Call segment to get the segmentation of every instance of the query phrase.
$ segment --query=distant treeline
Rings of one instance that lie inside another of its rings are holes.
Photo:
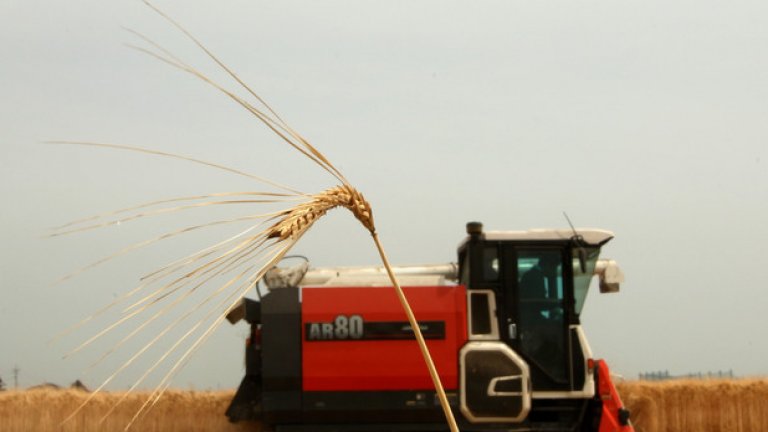
[[[670,374],[668,370],[663,371],[656,371],[641,373],[638,376],[640,380],[651,381],[659,381],[677,379],[731,379],[735,378],[732,370],[724,371],[720,371],[712,372],[714,371],[682,374],[675,375]]]

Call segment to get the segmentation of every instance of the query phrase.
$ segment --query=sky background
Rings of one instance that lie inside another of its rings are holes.
[[[594,285],[581,318],[593,351],[627,379],[647,371],[666,370],[673,374],[729,370],[740,376],[767,375],[768,235],[768,6],[765,2],[657,1],[532,2],[376,1],[284,2],[195,0],[183,2],[158,1],[280,112],[289,123],[319,148],[372,202],[378,230],[392,261],[397,264],[453,262],[467,220],[481,220],[488,231],[567,227],[564,210],[577,226],[609,229],[616,234],[602,255],[618,260],[627,278],[620,294],[600,295]],[[251,208],[230,208],[147,221],[60,238],[44,238],[48,228],[82,217],[151,200],[191,194],[261,188],[247,179],[172,160],[109,150],[43,145],[46,140],[86,140],[142,146],[218,162],[315,193],[335,184],[333,179],[275,138],[256,119],[205,84],[123,44],[142,44],[126,27],[143,32],[216,79],[227,80],[202,52],[139,1],[8,1],[0,5],[0,190],[4,203],[0,218],[0,377],[12,386],[14,365],[19,367],[21,387],[48,381],[66,385],[79,377],[93,387],[128,357],[124,353],[85,374],[98,349],[64,359],[62,355],[99,330],[88,326],[55,343],[47,343],[60,330],[80,320],[134,286],[140,275],[232,233],[216,230],[135,253],[61,284],[52,284],[58,277],[134,242],[197,221],[248,213]],[[376,264],[379,260],[368,235],[347,212],[334,211],[319,222],[294,250],[318,266]],[[174,382],[174,386],[202,388],[235,388],[243,374],[242,346],[247,327],[223,325]],[[109,388],[126,388],[133,380],[121,375]]]

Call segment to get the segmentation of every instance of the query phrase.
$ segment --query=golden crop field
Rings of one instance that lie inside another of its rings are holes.
[[[624,402],[631,411],[636,432],[755,432],[768,430],[768,379],[742,379],[740,380],[677,380],[658,382],[643,381],[619,383],[617,386]]]
[[[625,403],[632,412],[633,423],[637,432],[759,432],[768,430],[768,379],[738,380],[681,380],[662,382],[625,382],[617,385]],[[99,394],[70,423],[60,424],[89,394],[76,390],[29,390],[0,392],[0,431],[7,432],[35,431],[94,432],[122,431],[146,398],[146,393],[132,393],[103,423],[99,422],[111,405],[124,395],[120,392]],[[232,396],[233,391],[187,391],[175,390],[168,392],[154,408],[130,430],[141,432],[207,431],[257,431],[256,425],[234,425],[227,422],[224,412]]]
[[[36,390],[0,392],[0,432],[101,432],[122,431],[147,398],[148,394],[139,392],[130,394],[122,404],[101,423],[102,416],[125,394],[118,392],[98,394],[76,417],[62,425],[62,420],[69,416],[88,396],[87,392],[76,390],[61,390],[42,389]],[[134,432],[198,432],[209,431],[232,432],[258,430],[248,425],[234,425],[228,422],[224,414],[234,391],[189,391],[173,390],[166,393],[156,406],[130,429]]]

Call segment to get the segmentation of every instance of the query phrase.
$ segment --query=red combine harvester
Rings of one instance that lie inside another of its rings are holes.
[[[594,358],[579,321],[592,277],[599,276],[601,292],[617,292],[624,277],[614,261],[598,259],[601,247],[614,236],[605,230],[547,230],[484,232],[480,223],[468,223],[468,236],[458,247],[458,264],[400,267],[395,270],[416,315],[461,431],[633,431],[627,410],[622,405],[605,362]],[[246,343],[246,374],[227,412],[231,421],[258,420],[265,430],[326,432],[337,431],[444,431],[448,429],[433,386],[411,328],[382,267],[312,269],[305,263],[291,269],[273,269],[264,279],[270,291],[258,300],[245,299],[227,315],[231,323],[244,319],[251,324],[251,336]]]

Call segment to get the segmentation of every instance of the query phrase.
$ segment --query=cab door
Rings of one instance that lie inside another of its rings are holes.
[[[528,362],[534,391],[571,391],[570,348],[568,334],[569,319],[567,305],[570,301],[572,288],[569,280],[570,268],[565,265],[565,250],[561,247],[510,247],[502,248],[503,288],[505,292],[506,314],[505,330],[502,335],[506,342]]]

